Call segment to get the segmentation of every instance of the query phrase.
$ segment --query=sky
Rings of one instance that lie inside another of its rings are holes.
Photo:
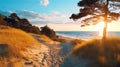
[[[81,28],[80,26],[81,22],[79,21],[74,21],[69,19],[69,17],[70,17],[72,13],[78,13],[80,8],[80,7],[77,6],[77,3],[81,0],[0,0],[0,13],[1,13],[8,16],[9,14],[14,12],[18,14],[21,18],[27,18],[32,24],[40,27],[46,25],[50,26],[52,28],[56,31],[87,31],[96,30],[96,26],[92,26]],[[112,24],[109,26],[114,25],[115,27],[115,29],[108,28],[110,29],[108,30],[120,30],[120,27],[115,25],[119,25],[115,23],[116,24]]]

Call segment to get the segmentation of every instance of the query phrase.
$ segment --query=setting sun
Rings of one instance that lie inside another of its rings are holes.
[[[103,31],[105,24],[104,26],[104,22],[99,22],[96,26],[99,33],[99,36],[103,36]]]

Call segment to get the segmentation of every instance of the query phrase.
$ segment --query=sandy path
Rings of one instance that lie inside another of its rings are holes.
[[[90,66],[86,66],[88,61],[84,59],[79,59],[71,54],[71,52],[73,48],[73,44],[68,42],[60,43],[54,41],[50,43],[40,40],[39,40],[42,44],[43,45],[38,45],[27,48],[27,51],[23,52],[23,53],[25,57],[24,56],[23,61],[19,61],[22,62],[22,63],[16,62],[18,63],[14,63],[18,65],[14,67],[89,67]],[[23,66],[21,64],[23,63]]]
[[[59,67],[59,66],[63,61],[64,57],[63,59],[62,55],[60,55],[61,48],[59,44],[59,43],[54,41],[49,43],[44,41],[39,38],[35,37],[38,41],[41,41],[39,42],[43,44],[41,46],[37,46],[29,47],[27,50],[29,51],[25,52],[24,53],[25,57],[26,56],[24,59],[24,66],[27,67]]]

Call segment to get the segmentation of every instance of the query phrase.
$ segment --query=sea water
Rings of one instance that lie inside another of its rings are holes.
[[[99,32],[97,31],[56,31],[57,36],[58,35],[67,36],[65,37],[75,38],[88,39],[96,37],[101,37],[103,36],[99,36]],[[110,37],[111,36],[120,36],[120,31],[115,32],[117,31],[110,31],[108,33],[107,31],[107,35]]]

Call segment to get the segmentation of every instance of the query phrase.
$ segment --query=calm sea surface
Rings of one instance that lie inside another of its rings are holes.
[[[100,36],[99,32],[95,31],[56,31],[57,34],[60,35],[73,38],[77,38],[88,39],[95,37],[100,37],[99,34]],[[109,37],[110,36],[120,36],[120,31],[118,32],[119,31],[115,32],[112,31],[107,33]]]

